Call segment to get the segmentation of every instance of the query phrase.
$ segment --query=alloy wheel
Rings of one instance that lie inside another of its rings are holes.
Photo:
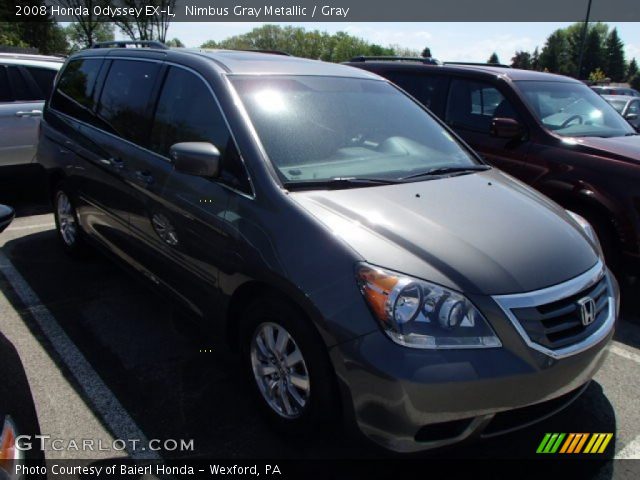
[[[308,370],[301,351],[289,332],[282,326],[271,322],[267,322],[259,325],[255,331],[252,339],[250,348],[251,364],[256,382],[263,397],[271,409],[284,418],[293,419],[301,416],[310,398],[310,379]]]

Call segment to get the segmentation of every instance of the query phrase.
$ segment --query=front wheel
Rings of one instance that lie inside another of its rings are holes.
[[[288,434],[309,434],[331,423],[325,420],[337,418],[338,407],[334,374],[330,364],[324,343],[309,321],[292,305],[277,298],[265,297],[253,302],[245,311],[243,317],[242,353],[249,380],[254,388],[259,406],[269,422],[277,429]]]

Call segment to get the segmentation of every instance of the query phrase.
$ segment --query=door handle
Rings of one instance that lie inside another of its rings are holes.
[[[33,110],[29,111],[18,111],[14,114],[19,117],[37,117],[42,116],[42,111],[38,110]]]
[[[122,170],[124,167],[124,162],[123,160],[118,158],[112,157],[113,158],[103,159],[99,159],[100,163],[113,168],[117,170]]]
[[[153,176],[150,172],[146,171],[136,171],[134,175],[136,179],[142,183],[147,186],[151,185],[154,181],[154,177]]]

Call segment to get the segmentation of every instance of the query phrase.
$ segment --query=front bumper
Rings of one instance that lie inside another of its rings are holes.
[[[607,346],[613,335],[615,320],[618,314],[617,286],[612,278],[614,293],[613,319],[592,343],[576,352],[556,357],[530,347],[494,300],[487,298],[472,299],[490,321],[504,345],[500,348],[473,350],[430,350],[412,349],[395,344],[380,330],[330,349],[330,354],[343,388],[344,399],[360,431],[373,441],[390,450],[401,452],[409,452],[439,447],[459,442],[473,437],[498,435],[523,427],[549,416],[565,407],[581,393],[602,364],[607,354]]]

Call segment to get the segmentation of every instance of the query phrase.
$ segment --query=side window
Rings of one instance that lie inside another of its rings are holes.
[[[26,67],[28,71],[41,91],[40,99],[44,100],[50,96],[54,80],[56,74],[56,70],[43,68],[31,67]]]
[[[628,109],[627,114],[640,114],[640,101],[635,100],[631,102]]]
[[[517,118],[517,115],[510,102],[494,87],[486,83],[457,79],[453,79],[449,93],[446,115],[446,122],[453,127],[459,127],[468,128],[488,135],[492,119],[498,117]]]
[[[0,102],[9,102],[13,101],[13,96],[12,91],[10,87],[8,79],[7,70],[3,65],[0,65]]]
[[[156,109],[151,135],[150,149],[169,158],[169,149],[173,144],[183,142],[208,142],[216,146],[221,154],[221,180],[237,189],[250,193],[249,181],[237,149],[214,97],[205,83],[195,75],[181,68],[173,67],[168,72]]]
[[[128,60],[114,60],[109,71],[103,87],[97,111],[99,119],[105,123],[105,127],[123,138],[139,144],[145,144],[151,123],[150,107],[149,103],[152,90],[158,75],[160,64],[155,62]]]
[[[384,75],[391,81],[399,86],[413,96],[425,106],[440,116],[443,110],[448,81],[447,77],[440,75],[424,75],[407,72],[393,71]]]
[[[9,81],[12,87],[14,97],[16,101],[29,101],[38,100],[38,95],[35,94],[29,86],[29,81],[22,73],[18,67],[12,66],[8,66],[8,73]]]
[[[95,124],[95,118],[93,112],[95,105],[93,93],[97,77],[102,63],[102,59],[87,59],[83,60],[73,60],[64,68],[51,99],[51,107],[63,113],[83,121],[90,123]]]

